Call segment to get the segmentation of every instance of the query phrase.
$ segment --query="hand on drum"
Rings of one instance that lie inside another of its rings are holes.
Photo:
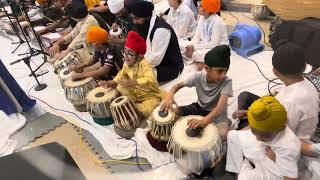
[[[49,50],[49,53],[51,57],[55,56],[55,54],[56,54],[60,51],[60,47],[59,44],[55,43]]]
[[[196,129],[196,128],[200,127],[204,128],[205,127],[209,124],[207,119],[205,116],[204,118],[200,120],[196,119],[190,119],[188,122],[188,126],[192,128],[192,129]]]
[[[81,73],[73,73],[71,77],[73,81],[74,79],[74,81],[83,79],[86,77]]]
[[[107,81],[99,81],[98,84],[100,87],[108,88],[108,86]]]
[[[82,68],[76,65],[71,65],[70,64],[69,69],[70,72],[75,71],[75,72],[82,69]]]
[[[171,97],[167,96],[163,101],[163,102],[160,109],[162,111],[168,112],[168,111],[173,109],[174,99]]]

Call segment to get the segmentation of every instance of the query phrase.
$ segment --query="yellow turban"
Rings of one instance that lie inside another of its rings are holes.
[[[277,132],[283,128],[286,125],[287,121],[287,113],[283,105],[281,105],[279,101],[275,98],[271,96],[265,96],[255,101],[250,107],[248,111],[248,120],[251,127],[257,130],[264,132]]]
[[[87,32],[87,39],[88,43],[94,44],[92,43],[102,44],[107,42],[109,36],[107,31],[97,26],[92,26],[94,27],[90,27]]]

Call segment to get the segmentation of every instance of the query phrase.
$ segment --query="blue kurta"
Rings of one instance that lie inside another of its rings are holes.
[[[23,112],[25,112],[32,108],[36,103],[36,101],[32,99],[29,98],[26,94],[21,88],[6,68],[4,64],[3,65],[2,60],[0,60],[0,76],[10,90],[14,97],[15,97],[22,108]],[[4,111],[7,115],[18,112],[17,111],[17,109],[15,105],[0,85],[0,110]]]

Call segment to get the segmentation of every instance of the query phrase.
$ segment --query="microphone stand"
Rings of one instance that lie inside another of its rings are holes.
[[[43,51],[42,46],[40,39],[37,34],[34,30],[29,17],[28,16],[26,11],[25,8],[21,8],[21,5],[25,2],[21,2],[19,5],[25,18],[29,24],[31,29],[35,36],[38,42],[41,49],[41,50],[36,49],[31,47],[31,46],[28,40],[26,42],[30,50],[30,52],[21,54],[18,54],[18,56],[24,55],[28,55],[26,57],[22,58],[10,63],[10,65],[13,65],[22,61],[27,65],[31,72],[30,77],[33,76],[35,79],[37,83],[37,86],[33,89],[36,91],[40,91],[46,88],[48,86],[47,85],[38,81],[37,77],[45,74],[49,72],[47,71],[45,72],[37,75],[35,72],[41,68],[47,61],[46,53]],[[44,62],[34,70],[32,68],[30,64],[31,58],[35,56],[39,56],[37,55],[42,54],[44,55],[43,60],[44,58]],[[17,15],[13,13],[19,27],[20,28],[25,39],[27,39],[27,35],[26,35],[24,30],[18,20],[18,19]]]
[[[19,40],[18,42],[13,42],[10,44],[18,44],[18,45],[11,53],[11,54],[15,53],[15,52],[21,45],[25,43],[25,40],[22,39],[17,28],[14,24],[11,19],[12,19],[12,16],[14,19],[14,16],[11,15],[15,13],[13,13],[9,14],[5,8],[5,3],[2,1],[0,1],[0,5],[2,9],[3,7],[3,11],[8,19],[9,19],[10,23],[10,24],[12,28]],[[12,3],[8,1],[7,3],[12,10],[10,3]],[[27,42],[27,39],[26,40]]]

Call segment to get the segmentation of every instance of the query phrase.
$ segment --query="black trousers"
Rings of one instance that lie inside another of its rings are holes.
[[[165,82],[170,81],[176,78],[182,72],[184,67],[183,63],[179,64],[173,65],[160,65],[156,67],[157,73],[157,78],[158,82]]]
[[[252,93],[245,91],[243,93],[242,91],[238,97],[238,110],[248,110],[252,103],[256,100],[260,98],[260,97]],[[243,118],[245,119],[241,119],[238,125],[238,127],[237,129],[239,130],[245,127],[249,124],[247,118]]]

